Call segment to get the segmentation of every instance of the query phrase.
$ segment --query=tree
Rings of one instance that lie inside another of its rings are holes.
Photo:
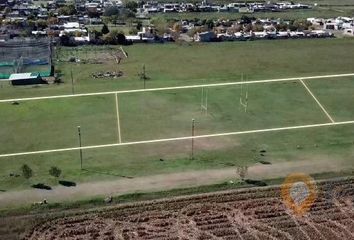
[[[109,33],[104,35],[103,38],[103,39],[106,44],[110,44],[114,45],[118,44],[122,45],[126,45],[127,43],[124,33],[120,32],[116,31],[118,30],[113,30]]]
[[[252,18],[249,17],[245,15],[244,14],[241,18],[241,24],[250,24],[252,22]]]
[[[129,1],[125,3],[125,8],[130,9],[128,10],[132,10],[131,11],[136,13],[137,12],[138,4],[137,2],[133,1]]]
[[[104,24],[101,31],[102,34],[108,34],[110,32],[106,24]]]
[[[40,19],[39,21],[38,19],[36,23],[38,28],[43,29],[47,28],[48,24],[47,26],[47,21],[43,20]]]
[[[54,166],[50,168],[49,173],[51,176],[58,178],[61,174],[61,169],[60,169],[57,167]]]
[[[36,16],[33,14],[31,14],[27,16],[27,20],[35,20]]]
[[[259,32],[264,31],[264,27],[260,24],[255,24],[253,25],[252,26],[252,31]]]
[[[78,31],[75,32],[75,37],[82,37],[83,36],[82,32]]]
[[[142,23],[143,22],[139,21],[136,26],[136,29],[139,31],[141,31],[142,27]]]
[[[5,15],[9,14],[11,12],[11,8],[9,7],[5,7],[4,11],[3,11]]]
[[[248,32],[252,30],[252,26],[254,26],[250,23],[251,24],[247,24],[243,27],[243,31]]]
[[[174,32],[179,33],[182,31],[182,26],[179,22],[175,22],[177,23],[174,23],[173,28],[172,28]]]
[[[135,18],[136,14],[135,16],[135,12],[128,9],[122,9],[120,13],[122,15],[121,18],[121,19],[125,20],[123,19],[134,18]]]
[[[212,19],[208,19],[205,23],[205,24],[208,28],[209,29],[213,30],[211,29],[213,29],[215,25],[213,20]]]
[[[112,7],[107,7],[104,12],[103,15],[106,16],[119,15],[120,12],[118,7],[114,6],[110,6]]]
[[[33,174],[33,172],[31,168],[26,164],[25,164],[23,166],[22,164],[21,170],[22,172],[22,176],[27,179],[31,178]]]
[[[168,28],[168,24],[165,18],[159,17],[152,19],[151,21],[153,25],[154,25],[156,30],[159,34],[159,35],[163,35],[166,31],[167,33]]]
[[[287,31],[289,26],[289,25],[283,22],[281,22],[275,26],[278,31]]]
[[[54,25],[59,23],[58,18],[54,17],[49,17],[47,21],[47,24],[50,25]]]
[[[76,9],[74,5],[70,4],[71,5],[67,5],[60,8],[59,9],[58,11],[59,15],[72,15],[76,14]]]

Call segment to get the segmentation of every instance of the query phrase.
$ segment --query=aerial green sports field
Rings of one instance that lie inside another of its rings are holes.
[[[18,101],[19,105],[0,103],[0,154],[78,147],[77,126],[81,126],[83,146],[118,143],[120,133],[122,142],[130,142],[191,136],[192,119],[195,119],[195,136],[213,134],[329,123],[330,119],[299,80],[282,82],[249,84],[247,89],[243,84],[243,95],[248,90],[248,102],[247,111],[240,106],[241,85],[208,87],[208,112],[201,111],[202,88],[172,90],[138,93],[123,93],[118,95],[119,122],[120,132],[117,125],[117,108],[115,94],[57,99]],[[104,47],[83,47],[79,50],[67,48],[58,50],[62,61],[73,55],[81,59],[90,58],[102,59],[103,64],[84,64],[59,61],[56,66],[61,72],[64,83],[37,87],[13,87],[3,83],[0,92],[1,99],[72,94],[71,69],[73,73],[75,93],[141,89],[143,84],[138,75],[145,63],[148,78],[146,82],[147,88],[241,81],[241,74],[244,81],[348,73],[352,73],[354,43],[352,39],[266,41],[181,45],[172,44],[158,45],[135,45],[123,48],[130,54],[118,67],[125,75],[116,79],[94,79],[90,74],[100,71],[115,71],[117,67]],[[63,173],[61,178],[76,182],[94,181],[148,175],[196,170],[231,168],[239,166],[253,166],[263,161],[273,164],[284,162],[309,161],[319,164],[338,159],[354,168],[353,160],[354,154],[354,124],[327,126],[195,139],[193,160],[191,157],[191,139],[184,140],[90,149],[83,150],[83,170],[80,170],[79,150],[8,157],[0,157],[0,189],[6,191],[28,188],[35,183],[41,182],[52,186],[58,183],[49,175],[48,170],[51,166],[58,166]],[[353,104],[354,77],[303,80],[306,85],[335,122],[354,121]],[[9,177],[10,173],[20,173],[20,168],[25,162],[34,170],[34,176],[29,181],[21,177]]]

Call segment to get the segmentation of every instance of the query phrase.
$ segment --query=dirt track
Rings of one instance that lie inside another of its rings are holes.
[[[46,199],[50,202],[66,201],[98,196],[118,195],[135,192],[143,192],[165,190],[184,187],[188,187],[212,184],[229,180],[235,180],[237,176],[235,167],[225,169],[198,171],[192,171],[180,173],[166,174],[128,179],[119,179],[114,181],[91,182],[79,184],[75,187],[71,188],[61,186],[55,187],[51,191],[34,189],[10,192],[6,192],[0,193],[0,208],[13,205],[26,204],[31,204]],[[286,162],[269,165],[256,165],[248,169],[248,177],[254,179],[261,179],[283,177],[293,172],[314,173],[353,169],[354,164],[347,161],[334,161],[330,159],[321,158],[320,160],[312,159],[311,161],[307,160],[302,160],[294,162]]]

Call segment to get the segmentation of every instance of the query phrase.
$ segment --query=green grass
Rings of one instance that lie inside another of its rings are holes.
[[[354,110],[353,112],[354,100],[353,94],[354,86],[354,79],[339,79],[333,80],[313,81],[309,81],[308,85],[321,103],[325,106],[327,111],[335,116],[334,121],[348,121],[354,119]]]
[[[197,135],[211,134],[223,132],[241,131],[257,129],[309,124],[326,122],[326,118],[312,99],[304,90],[303,86],[299,83],[256,84],[249,86],[249,104],[246,115],[239,107],[240,86],[234,87],[226,87],[210,88],[208,91],[208,115],[201,113],[200,105],[201,99],[201,89],[184,90],[156,92],[141,94],[122,94],[120,97],[120,104],[122,131],[123,138],[127,141],[134,141],[164,138],[190,136],[191,118],[196,119],[196,131]],[[141,117],[144,117],[144,123],[141,122]]]
[[[3,104],[1,107],[3,116],[1,125],[3,126],[0,131],[1,136],[6,136],[6,143],[0,146],[0,152],[11,151],[32,151],[36,149],[45,149],[71,147],[77,144],[78,140],[77,135],[77,126],[81,125],[85,132],[84,145],[95,145],[105,143],[110,143],[115,140],[115,135],[108,130],[116,127],[114,115],[112,113],[115,109],[114,96],[98,96],[98,97],[66,99],[57,99],[41,101],[33,101],[23,102],[19,105]]]
[[[348,162],[352,161],[354,125],[340,126],[213,138],[196,140],[196,155],[194,161],[190,161],[190,141],[184,141],[84,150],[84,171],[80,171],[79,155],[78,151],[0,158],[0,190],[28,189],[31,184],[41,182],[54,186],[58,183],[47,172],[51,166],[57,166],[63,170],[63,179],[79,182],[115,179],[125,176],[134,177],[191,170],[214,169],[240,165],[255,165],[260,159],[258,151],[265,148],[268,153],[264,159],[273,163],[298,160],[343,159]],[[119,68],[126,74],[120,79],[91,79],[90,74],[94,71],[106,71],[115,69],[112,61],[105,64],[73,64],[61,62],[59,66],[63,72],[64,84],[35,87],[11,87],[4,85],[0,90],[1,98],[63,94],[71,92],[70,69],[74,68],[75,92],[89,92],[141,88],[143,84],[137,75],[144,63],[147,67],[147,75],[151,78],[147,83],[147,87],[173,86],[191,84],[238,81],[242,72],[249,80],[299,76],[321,75],[337,73],[353,72],[351,51],[354,47],[353,39],[316,40],[260,41],[210,44],[176,45],[172,44],[158,45],[137,45],[126,47],[130,57]],[[247,115],[239,109],[240,90],[239,86],[209,88],[209,115],[200,114],[201,89],[196,89],[148,93],[123,94],[119,97],[122,137],[124,141],[134,141],[190,135],[191,119],[196,118],[196,135],[328,122],[329,121],[300,83],[251,84],[249,88],[249,106]],[[1,137],[0,152],[6,153],[78,146],[77,125],[82,127],[83,145],[117,143],[117,131],[114,95],[22,102],[19,105],[0,103],[0,133]],[[333,80],[317,80],[305,81],[336,121],[354,120],[352,91],[354,78]],[[20,177],[8,177],[11,172],[17,173],[24,162],[34,169],[34,177],[27,181]],[[87,54],[97,56],[103,52],[97,50]],[[86,53],[79,49],[78,54],[85,58]],[[71,48],[65,48],[63,52],[73,52]]]
[[[241,165],[255,165],[260,159],[276,163],[286,161],[306,160],[318,162],[322,160],[339,158],[351,163],[353,155],[353,125],[346,126],[328,127],[300,130],[293,130],[280,132],[244,135],[229,137],[219,137],[206,140],[195,140],[195,160],[191,161],[189,157],[190,151],[190,141],[182,141],[166,143],[160,143],[132,146],[126,146],[86,150],[84,152],[84,171],[80,171],[79,153],[75,151],[71,152],[45,154],[3,158],[0,159],[2,167],[0,171],[0,189],[7,190],[27,188],[33,183],[42,182],[52,185],[56,185],[56,180],[49,175],[48,171],[51,166],[57,166],[63,170],[62,179],[78,182],[119,179],[123,176],[135,177],[165,173],[177,172],[189,170],[216,169]],[[19,173],[20,166],[26,162],[34,171],[34,177],[27,182],[21,177],[8,177],[11,172]],[[139,133],[146,134],[151,130],[150,125],[144,132],[138,127],[129,126],[127,118],[122,123],[127,133],[127,124],[131,130],[131,134],[135,133],[135,139],[142,137]],[[321,112],[310,107],[308,112],[313,114],[297,121],[302,121],[307,118],[315,118],[316,113],[322,122],[326,122]],[[89,140],[101,140],[88,135],[89,129],[82,128],[84,144]],[[110,133],[114,136],[116,129],[102,128],[102,134]],[[68,136],[57,134],[55,140],[59,143]],[[266,157],[260,157],[258,152],[263,149],[267,150]],[[36,138],[38,132],[33,132],[31,137]],[[292,121],[292,119],[282,118],[283,121]],[[160,128],[159,133],[169,129]],[[72,131],[74,136],[76,131],[74,127]],[[172,126],[177,130],[179,129],[176,125]],[[281,120],[274,115],[275,120]],[[137,120],[143,117],[137,115]],[[298,144],[303,149],[297,149]],[[254,120],[262,116],[255,116]],[[166,160],[161,163],[160,158]],[[4,145],[11,146],[3,141]],[[196,131],[199,135],[198,125]],[[306,108],[298,108],[302,111]],[[92,128],[99,126],[95,124]],[[124,141],[126,136],[122,135]],[[144,124],[143,120],[140,124]]]
[[[143,87],[143,83],[139,78],[138,73],[142,71],[142,65],[146,64],[146,73],[151,78],[147,83],[147,87],[156,87],[206,83],[232,81],[240,81],[241,72],[251,80],[298,76],[305,76],[349,72],[353,71],[351,53],[354,49],[354,39],[310,39],[306,40],[288,40],[241,42],[228,42],[213,44],[176,45],[174,44],[152,45],[138,44],[124,48],[129,54],[129,59],[124,60],[119,68],[124,72],[124,77],[117,79],[93,79],[91,73],[99,71],[113,71],[116,69],[113,58],[103,64],[76,64],[65,62],[58,63],[56,67],[62,71],[64,84],[35,87],[11,87],[4,83],[0,89],[1,99],[6,98],[66,94],[71,94],[71,81],[70,72],[72,68],[76,93],[88,92],[107,91],[114,89],[134,89]],[[74,48],[65,48],[61,51],[65,58],[77,55],[81,58],[86,58],[86,51],[78,51]],[[105,51],[95,50],[87,53],[89,58],[99,58]],[[103,49],[103,47],[94,48],[90,46],[77,49]]]

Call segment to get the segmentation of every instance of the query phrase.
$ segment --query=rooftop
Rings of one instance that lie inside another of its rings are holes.
[[[11,74],[9,78],[9,80],[15,80],[30,79],[35,79],[40,75],[37,73],[17,73],[15,74]]]

